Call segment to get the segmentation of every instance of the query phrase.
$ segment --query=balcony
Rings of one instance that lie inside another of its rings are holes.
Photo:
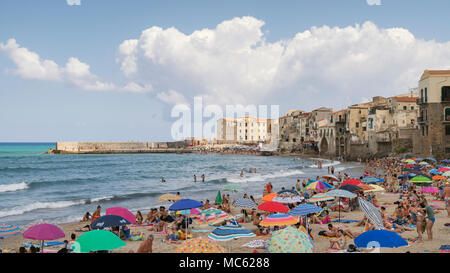
[[[425,123],[424,117],[417,117],[417,121],[420,125],[420,123]]]

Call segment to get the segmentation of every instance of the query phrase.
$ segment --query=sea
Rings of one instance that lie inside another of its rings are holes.
[[[153,207],[165,206],[169,207],[170,203],[161,203],[157,200],[162,194],[180,192],[183,198],[214,201],[219,189],[223,194],[223,187],[232,184],[239,184],[245,191],[231,194],[232,199],[241,198],[244,192],[257,198],[262,197],[264,184],[271,181],[276,192],[283,187],[290,190],[296,183],[297,179],[311,179],[327,174],[327,167],[335,166],[335,174],[360,166],[356,163],[342,163],[325,159],[320,170],[317,165],[318,158],[302,159],[290,157],[219,154],[212,153],[204,154],[124,154],[68,155],[44,154],[48,149],[56,147],[56,143],[0,143],[0,224],[14,224],[20,226],[39,221],[54,223],[63,223],[79,221],[86,212],[92,213],[98,205],[102,205],[102,215],[107,208],[119,206],[127,208],[134,213],[139,209],[144,215]],[[249,168],[256,168],[256,173],[248,173]],[[205,174],[205,182],[201,182],[201,174]],[[197,183],[193,181],[194,173],[197,177]],[[244,177],[239,175],[244,169]],[[163,177],[167,182],[161,183]]]

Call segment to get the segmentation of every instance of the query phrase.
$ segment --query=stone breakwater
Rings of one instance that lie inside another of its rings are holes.
[[[181,142],[56,142],[56,149],[50,149],[46,154],[108,154],[131,153],[191,153],[192,151],[188,144]]]

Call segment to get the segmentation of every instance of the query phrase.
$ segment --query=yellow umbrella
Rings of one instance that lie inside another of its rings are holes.
[[[185,241],[176,248],[175,253],[225,253],[225,249],[214,241],[210,239],[199,237],[197,238],[190,239]]]
[[[160,196],[158,200],[160,202],[162,202],[170,200],[177,201],[181,199],[181,197],[174,194],[165,194],[161,196]]]
[[[382,187],[378,185],[371,185],[372,189],[368,189],[363,191],[366,192],[377,192],[384,191],[386,190]]]

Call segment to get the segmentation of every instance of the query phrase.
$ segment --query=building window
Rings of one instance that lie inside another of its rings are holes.
[[[411,110],[414,110],[414,106],[411,106]]]
[[[450,101],[450,86],[445,86],[443,87],[442,88],[442,101]]]
[[[450,125],[446,125],[446,134],[447,136],[450,135]]]
[[[427,101],[427,88],[425,88],[425,97],[424,98],[426,103]]]
[[[421,101],[423,101],[423,89],[421,89],[420,93]]]
[[[359,128],[359,122],[356,122],[355,127],[358,128]]]
[[[445,112],[444,121],[450,121],[450,108],[445,108]]]
[[[403,106],[403,110],[407,110],[407,106]]]

